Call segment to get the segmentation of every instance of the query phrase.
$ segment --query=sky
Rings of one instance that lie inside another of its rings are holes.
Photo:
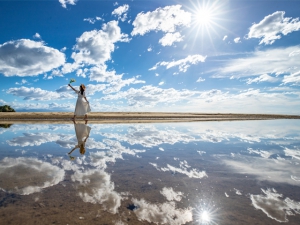
[[[292,0],[204,0],[134,0],[130,1],[74,0],[36,0],[10,1],[0,0],[0,76],[1,88],[0,105],[9,105],[19,112],[24,111],[74,111],[77,94],[67,86],[71,79],[75,79],[73,86],[78,89],[80,84],[85,84],[87,97],[93,111],[125,111],[221,113],[241,113],[300,114],[300,1]]]

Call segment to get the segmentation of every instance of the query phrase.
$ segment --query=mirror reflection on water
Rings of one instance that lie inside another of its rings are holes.
[[[263,121],[213,122],[149,124],[85,124],[81,122],[77,124],[16,124],[0,127],[0,220],[2,224],[171,224],[300,224],[300,120],[272,120]]]

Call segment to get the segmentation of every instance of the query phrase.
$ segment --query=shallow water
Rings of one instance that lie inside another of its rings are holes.
[[[0,129],[0,224],[218,224],[278,224],[282,222],[286,224],[300,224],[300,120],[273,120],[265,121],[214,122],[155,124],[90,124],[77,126],[64,124],[60,125],[54,124],[16,124]],[[80,155],[79,148],[68,154],[78,143],[85,145],[85,153]]]

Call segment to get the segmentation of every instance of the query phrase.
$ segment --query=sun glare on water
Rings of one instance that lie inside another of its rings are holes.
[[[207,211],[203,211],[201,215],[201,220],[204,222],[210,222],[210,215]]]

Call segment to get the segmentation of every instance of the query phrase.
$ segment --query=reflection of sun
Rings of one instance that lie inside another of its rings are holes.
[[[210,222],[211,218],[210,220],[210,216],[209,212],[205,211],[203,211],[200,216],[201,216],[201,220],[205,222]]]
[[[195,214],[197,223],[195,224],[204,225],[213,225],[218,224],[217,221],[217,210],[213,205],[209,204],[210,205],[206,205],[206,207],[197,207],[195,210],[196,216]]]

